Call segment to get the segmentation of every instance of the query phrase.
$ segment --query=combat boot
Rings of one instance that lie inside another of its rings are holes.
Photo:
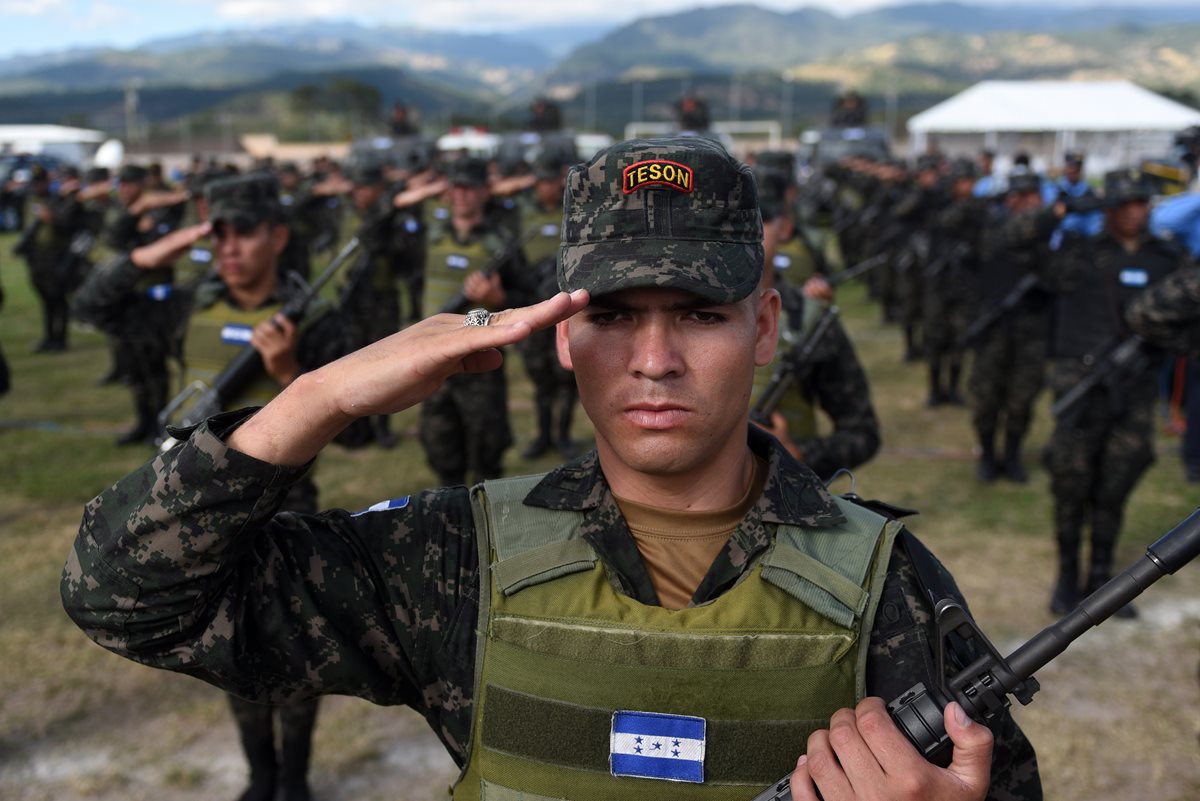
[[[994,439],[994,432],[980,432],[980,456],[977,471],[977,476],[980,481],[987,483],[995,481],[998,476],[998,469],[996,461]]]
[[[292,705],[281,706],[279,710],[281,734],[281,751],[280,782],[283,792],[283,801],[311,801],[312,796],[307,779],[312,747],[312,736],[319,704],[316,699]]]
[[[1021,453],[1022,437],[1008,432],[1006,436],[1003,470],[1005,478],[1015,483],[1023,484],[1028,482],[1028,475],[1023,465]]]
[[[1059,539],[1059,573],[1050,601],[1050,611],[1056,615],[1064,615],[1075,609],[1080,601],[1079,580],[1078,541],[1068,544]]]
[[[965,405],[965,400],[959,390],[960,379],[961,375],[961,363],[953,359],[949,368],[948,385],[945,394],[945,402],[953,405],[960,406]]]
[[[552,410],[551,399],[542,397],[535,398],[536,410],[537,434],[534,440],[521,453],[522,458],[531,460],[538,458],[546,453],[551,447]]]
[[[927,407],[934,408],[939,406],[946,402],[946,397],[941,385],[941,360],[936,357],[931,357],[929,365],[929,374],[930,390],[927,402]]]

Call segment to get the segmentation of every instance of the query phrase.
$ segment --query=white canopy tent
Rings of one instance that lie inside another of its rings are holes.
[[[1200,112],[1126,81],[984,81],[911,118],[907,123],[915,153],[924,152],[933,140],[942,151],[952,156],[974,156],[982,147],[996,151],[999,168],[1016,151],[1028,151],[1041,166],[1059,166],[1066,151],[1081,150],[1087,155],[1086,170],[1091,175],[1139,163],[1143,158],[1161,158],[1169,153],[1175,133],[1200,122]]]
[[[55,125],[0,125],[0,153],[15,153],[50,154],[78,163],[91,156],[107,137],[102,131]]]

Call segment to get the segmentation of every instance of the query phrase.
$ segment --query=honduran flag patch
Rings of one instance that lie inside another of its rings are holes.
[[[702,783],[704,779],[704,766],[706,722],[704,718],[645,712],[618,711],[613,714],[610,741],[610,766],[612,775],[681,782]]]
[[[402,509],[408,506],[410,500],[410,496],[381,501],[365,509],[351,515],[353,517],[361,516],[370,513],[388,511],[398,509]]]

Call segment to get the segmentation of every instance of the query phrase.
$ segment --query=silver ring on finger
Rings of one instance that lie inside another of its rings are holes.
[[[463,326],[488,326],[492,317],[492,313],[482,308],[477,308],[468,311],[463,322]]]

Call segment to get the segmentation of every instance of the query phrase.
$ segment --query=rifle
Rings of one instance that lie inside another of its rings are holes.
[[[971,718],[985,726],[1011,704],[1010,693],[1026,706],[1040,687],[1033,674],[1064,652],[1073,641],[1117,612],[1164,575],[1172,574],[1200,554],[1200,508],[1147,548],[1146,555],[1095,591],[1075,609],[1013,651],[1007,658],[1003,657],[961,605],[946,598],[935,603],[937,638],[934,646],[939,686],[927,687],[920,682],[889,703],[888,710],[899,729],[928,761],[945,768],[950,764],[953,746],[944,728],[944,709],[951,699],[958,702]],[[983,655],[948,680],[944,679],[945,647],[950,634],[978,643]],[[754,797],[753,801],[791,801],[790,775]]]
[[[485,277],[489,277],[494,273],[541,230],[541,225],[535,225],[526,230],[522,235],[499,250],[484,266],[480,271]],[[469,303],[463,292],[459,291],[446,302],[437,312],[441,313],[464,313]]]
[[[924,270],[925,279],[933,280],[939,277],[949,264],[959,264],[970,254],[971,250],[968,244],[960,240],[927,265]]]
[[[160,426],[165,429],[176,412],[191,399],[195,400],[175,425],[180,429],[192,426],[221,411],[226,404],[263,373],[264,367],[261,355],[254,347],[248,345],[222,369],[209,386],[197,381],[184,388],[160,413],[158,419]],[[358,238],[350,240],[311,285],[306,285],[298,276],[292,275],[293,280],[302,285],[303,289],[284,305],[280,313],[295,323],[302,319],[308,306],[359,246]],[[159,446],[164,453],[177,443],[176,437],[167,435]]]
[[[750,411],[750,419],[759,425],[770,427],[772,415],[792,386],[803,378],[802,371],[806,370],[816,349],[838,316],[837,306],[829,306],[823,313],[811,330],[791,348],[775,367],[769,382],[753,406]]]
[[[1055,419],[1061,419],[1072,412],[1093,389],[1102,386],[1113,388],[1119,377],[1138,370],[1145,365],[1146,355],[1141,337],[1134,335],[1122,341],[1108,351],[1098,362],[1090,355],[1083,360],[1091,366],[1091,371],[1053,404],[1051,411]]]
[[[1019,304],[1022,299],[1039,285],[1039,281],[1036,275],[1030,273],[1023,276],[1020,280],[1005,296],[1000,302],[975,319],[959,339],[958,344],[961,349],[973,346],[982,336],[988,330],[1009,312]]]
[[[891,253],[883,252],[866,259],[851,267],[833,274],[824,280],[832,287],[842,284],[866,274],[888,262]]]
[[[82,265],[87,264],[87,257],[97,242],[94,233],[87,229],[83,229],[75,234],[72,238],[68,248],[61,258],[58,264],[58,278],[65,285],[73,286],[82,280],[83,269],[79,269]]]

